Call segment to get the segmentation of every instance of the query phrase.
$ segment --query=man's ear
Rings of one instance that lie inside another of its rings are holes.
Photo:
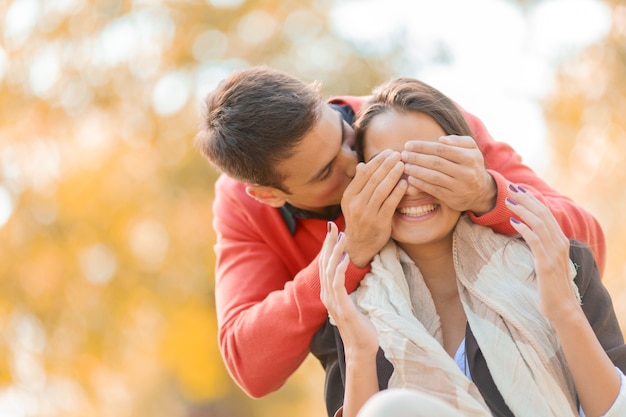
[[[249,196],[262,203],[269,205],[273,207],[279,207],[283,206],[286,202],[286,200],[283,196],[283,192],[276,188],[268,186],[254,185],[248,185],[246,188],[246,192]]]

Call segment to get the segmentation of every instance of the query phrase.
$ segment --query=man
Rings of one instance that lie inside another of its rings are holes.
[[[513,234],[504,200],[510,183],[520,184],[550,208],[567,236],[587,243],[592,248],[601,271],[605,260],[604,236],[598,223],[590,214],[548,186],[529,169],[510,146],[492,140],[481,121],[464,111],[474,137],[445,137],[439,143],[411,142],[403,153],[384,151],[367,163],[359,163],[352,149],[353,131],[350,124],[363,99],[354,97],[335,98],[326,104],[321,100],[317,86],[267,67],[256,67],[234,73],[220,84],[206,99],[206,118],[194,142],[201,153],[224,174],[217,180],[214,207],[214,226],[217,233],[215,290],[221,352],[231,376],[249,396],[260,397],[279,389],[307,356],[312,339],[328,318],[321,300],[317,258],[327,231],[327,221],[332,220],[350,236],[346,250],[352,262],[346,273],[346,290],[353,291],[369,269],[369,262],[389,239],[391,214],[406,190],[408,173],[420,188],[457,210],[467,211],[472,220],[502,233]],[[327,367],[326,352],[332,356],[333,346],[316,346],[318,356]]]

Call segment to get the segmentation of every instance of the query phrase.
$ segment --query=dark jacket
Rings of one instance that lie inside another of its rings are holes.
[[[590,249],[580,242],[572,241],[570,247],[570,257],[577,269],[576,283],[582,299],[582,308],[598,339],[611,360],[622,372],[626,373],[626,346],[615,314],[610,296],[600,279],[597,267]],[[343,404],[345,373],[345,358],[342,341],[337,328],[328,322],[314,337],[310,347],[312,352],[320,361],[325,370],[325,398],[328,414],[332,417]],[[514,417],[496,387],[481,351],[468,325],[466,332],[466,352],[472,378],[494,416],[503,417]],[[377,365],[379,389],[386,389],[394,367],[384,356],[380,348],[377,357]]]

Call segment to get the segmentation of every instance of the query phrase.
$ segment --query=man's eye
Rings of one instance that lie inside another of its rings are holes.
[[[323,181],[327,179],[331,176],[332,172],[332,168],[328,168],[325,173],[318,179],[321,181]]]

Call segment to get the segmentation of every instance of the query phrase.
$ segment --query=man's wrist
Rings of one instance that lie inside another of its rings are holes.
[[[355,257],[354,259],[350,256],[350,261],[356,266],[359,268],[363,268],[367,266],[371,261],[372,257]]]
[[[359,252],[355,253],[351,250],[351,246],[349,241],[346,248],[346,252],[348,255],[351,263],[359,268],[363,268],[370,264],[373,255],[369,256],[368,254],[360,253]]]
[[[491,211],[496,207],[497,199],[497,185],[495,180],[490,173],[488,174],[488,178],[486,181],[486,186],[475,208],[470,209],[476,216],[481,216]]]

